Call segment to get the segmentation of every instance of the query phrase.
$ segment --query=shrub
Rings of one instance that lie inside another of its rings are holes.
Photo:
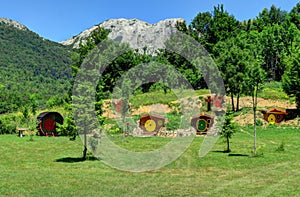
[[[284,142],[280,142],[282,143],[277,147],[276,151],[281,152],[285,150],[284,146]]]
[[[260,119],[256,119],[256,125],[258,126],[262,126],[263,124],[263,123]]]
[[[16,128],[15,126],[11,124],[7,124],[6,122],[3,122],[3,120],[0,120],[0,134],[11,134],[16,133]]]
[[[13,114],[7,114],[0,116],[0,134],[15,134],[16,132],[16,127],[18,127],[24,124],[24,123],[28,123],[28,121],[24,121],[24,118],[22,113],[15,113]]]
[[[72,115],[70,114],[65,118],[64,123],[63,125],[58,124],[57,127],[58,125],[57,131],[59,134],[60,135],[65,136],[69,136],[73,138],[71,139],[75,139],[77,135],[77,132],[74,119]]]
[[[237,123],[232,122],[233,117],[233,113],[228,111],[227,111],[225,116],[223,121],[222,119],[221,121],[225,124],[223,124],[221,136],[224,138],[225,138],[227,145],[226,150],[223,152],[231,152],[230,145],[230,140],[233,135],[238,131],[238,127]]]
[[[166,129],[169,130],[174,130],[178,129],[181,123],[181,114],[177,111],[173,111],[169,113],[167,113],[167,117],[168,121],[166,125]]]
[[[289,98],[289,97],[284,91],[282,87],[282,86],[281,82],[277,82],[273,81],[274,82],[271,82],[264,84],[264,88],[262,92],[259,93],[259,96],[265,99],[275,99],[288,100]]]
[[[122,129],[118,126],[117,125],[113,125],[108,131],[109,134],[119,134],[123,133]]]

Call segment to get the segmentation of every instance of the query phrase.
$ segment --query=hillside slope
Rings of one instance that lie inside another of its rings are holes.
[[[7,19],[0,19],[0,82],[1,86],[0,99],[0,113],[14,111],[25,105],[28,105],[34,94],[38,102],[39,107],[43,107],[50,98],[62,97],[70,87],[71,69],[70,70],[72,49],[57,43],[44,39],[21,24],[17,22]]]

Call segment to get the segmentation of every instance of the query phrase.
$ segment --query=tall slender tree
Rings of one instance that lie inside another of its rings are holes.
[[[258,92],[262,89],[262,86],[265,81],[266,74],[257,61],[253,60],[252,64],[249,65],[247,73],[247,79],[246,77],[244,81],[245,87],[245,93],[249,95],[251,95],[252,99],[253,120],[254,132],[253,130],[254,136],[254,143],[253,154],[256,155],[257,151],[256,135],[257,113],[258,96]]]
[[[92,66],[88,66],[89,62],[84,62],[88,59],[91,52],[97,45],[107,38],[109,32],[104,29],[100,27],[97,30],[93,31],[90,37],[88,37],[85,43],[81,43],[77,53],[76,52],[73,56],[74,65],[72,66],[73,70],[73,74],[74,80],[79,70],[83,64],[86,64],[86,70],[82,79],[76,79],[78,80],[82,80],[81,83],[75,84],[75,80],[73,83],[73,91],[70,90],[70,100],[72,103],[73,110],[70,111],[71,117],[69,117],[69,121],[66,122],[66,124],[76,124],[77,128],[79,134],[83,135],[84,146],[83,155],[83,160],[86,160],[87,152],[87,133],[92,132],[89,130],[93,130],[95,126],[94,124],[94,120],[90,118],[95,113],[94,109],[91,110],[88,106],[90,101],[85,99],[91,94],[95,91],[93,88],[93,84],[90,84],[89,81],[85,82],[85,80],[97,75],[94,73],[99,72],[94,65]],[[102,104],[100,100],[94,104],[98,107],[98,110],[101,110]],[[65,128],[70,128],[74,129],[76,127],[72,125],[66,125]],[[74,110],[78,110],[76,114],[72,114]],[[70,132],[70,134],[74,137],[74,132]],[[76,94],[72,95],[74,93],[74,89]],[[73,120],[73,116],[74,118],[77,122]]]

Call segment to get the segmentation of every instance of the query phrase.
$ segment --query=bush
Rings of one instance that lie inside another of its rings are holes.
[[[263,123],[260,119],[256,119],[256,126],[263,126]]]
[[[75,140],[76,137],[78,133],[77,132],[74,117],[73,119],[73,115],[72,113],[68,113],[70,114],[65,118],[64,123],[63,125],[58,124],[57,133],[58,131],[59,135],[66,136],[70,136],[71,138],[69,139]]]
[[[122,129],[118,126],[117,125],[113,125],[108,131],[109,134],[119,134],[123,133]]]
[[[280,142],[282,143],[277,147],[276,151],[281,152],[283,152],[285,150],[284,146],[284,142]]]
[[[223,120],[221,120],[223,123],[222,131],[221,136],[226,139],[227,146],[226,150],[223,152],[227,152],[227,153],[231,152],[230,145],[230,140],[234,134],[238,131],[238,124],[233,122],[232,123],[233,116],[233,112],[231,112],[227,111],[225,116]]]
[[[8,124],[4,122],[1,120],[0,121],[0,134],[11,134],[16,133],[16,126],[12,125],[13,124]]]
[[[166,125],[166,129],[169,130],[175,130],[179,128],[181,123],[181,114],[177,111],[172,111],[171,113],[167,113],[167,117],[168,121]]]
[[[289,97],[284,91],[282,87],[282,86],[281,82],[277,82],[274,81],[264,84],[264,88],[263,91],[259,93],[259,97],[266,99],[275,99],[288,100],[289,98]]]
[[[16,127],[20,126],[23,122],[24,124],[24,118],[22,113],[17,113],[13,114],[7,114],[0,116],[0,134],[15,134],[16,132]]]

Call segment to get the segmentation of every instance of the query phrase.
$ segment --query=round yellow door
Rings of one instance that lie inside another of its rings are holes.
[[[154,120],[150,119],[145,122],[145,127],[146,131],[151,132],[155,131],[156,127],[156,122]]]
[[[268,117],[268,122],[271,124],[275,124],[276,122],[276,118],[274,114],[270,114]]]

